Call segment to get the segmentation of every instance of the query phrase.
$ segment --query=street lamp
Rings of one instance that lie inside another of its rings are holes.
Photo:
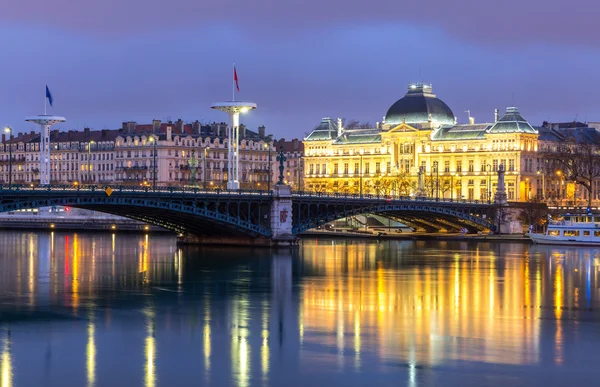
[[[439,165],[438,161],[434,161],[433,163],[435,167],[436,173],[436,201],[439,200]]]
[[[491,180],[492,166],[489,164],[485,164],[487,168],[488,179],[488,191],[487,193],[488,205],[491,201]]]
[[[270,191],[271,183],[271,173],[272,175],[271,166],[271,144],[267,143],[266,142],[265,146],[268,150],[268,180],[267,191]]]
[[[536,174],[541,175],[542,179],[541,200],[544,201],[545,197],[545,174],[543,170],[538,170]]]
[[[207,174],[207,158],[208,152],[210,149],[207,145],[204,149],[203,166],[204,175],[203,182],[203,186],[204,190],[206,190]]]
[[[8,146],[9,144],[9,187],[13,186],[12,185],[12,145],[11,141],[12,135],[12,129],[9,125],[3,130],[8,133],[9,133]]]
[[[562,205],[563,194],[562,192],[563,174],[561,170],[557,170],[556,173],[557,176],[559,176],[559,182],[558,193],[558,197]]]
[[[149,141],[153,143],[153,191],[157,190],[156,189],[157,178],[156,180],[157,173],[156,167],[157,145],[157,140],[155,137],[151,137],[150,136]]]
[[[87,154],[88,162],[87,168],[88,174],[88,185],[91,181],[91,166],[90,162],[91,158],[91,144],[93,144],[96,142],[94,141],[89,141],[88,144],[87,149],[88,147],[88,156]]]
[[[450,174],[451,178],[451,201],[453,201],[454,186],[453,183],[455,173],[453,172]]]
[[[362,198],[363,194],[363,190],[362,192],[363,186],[363,154],[362,149],[359,155],[360,157],[360,167],[359,171],[360,185],[360,198]]]

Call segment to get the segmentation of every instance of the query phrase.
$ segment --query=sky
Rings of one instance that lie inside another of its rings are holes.
[[[404,1],[400,0],[222,0],[218,1],[186,0],[20,0],[0,3],[0,42],[3,70],[0,74],[0,125],[11,125],[17,133],[36,129],[36,125],[24,122],[24,117],[43,113],[46,83],[54,96],[54,106],[47,113],[65,116],[68,122],[55,126],[60,129],[117,129],[124,120],[150,124],[152,119],[212,122],[227,120],[226,114],[209,109],[213,102],[232,99],[232,63],[237,67],[240,91],[236,99],[258,103],[258,108],[241,119],[252,130],[263,124],[277,138],[303,138],[326,116],[373,123],[381,121],[389,107],[406,93],[409,82],[432,83],[435,94],[449,105],[460,122],[468,122],[468,109],[477,122],[492,122],[494,109],[515,105],[534,126],[545,121],[600,121],[599,97],[600,83],[600,42],[596,16],[600,11],[600,2],[593,0],[505,0],[501,1],[453,0]]]

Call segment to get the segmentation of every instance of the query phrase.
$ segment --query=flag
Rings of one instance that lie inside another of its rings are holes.
[[[53,99],[52,95],[49,90],[48,86],[46,84],[46,98],[47,98],[50,105],[51,107],[53,104]]]
[[[235,66],[234,67],[234,79],[236,87],[238,92],[240,91],[238,80],[237,72]]]

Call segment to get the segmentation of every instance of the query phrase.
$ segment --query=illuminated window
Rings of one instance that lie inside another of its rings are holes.
[[[589,236],[590,235],[590,231],[583,231],[583,236]]]
[[[557,236],[561,233],[560,232],[559,230],[550,230],[548,233],[548,235],[553,236]]]
[[[565,230],[563,234],[565,236],[579,236],[580,234],[579,230]]]

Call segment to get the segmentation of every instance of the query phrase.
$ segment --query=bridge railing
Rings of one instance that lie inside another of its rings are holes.
[[[248,195],[271,196],[273,192],[265,190],[230,190],[217,188],[205,189],[198,187],[156,187],[156,189],[149,186],[101,185],[87,185],[83,184],[77,185],[37,185],[15,184],[10,185],[4,184],[0,184],[0,193],[15,192],[67,192],[71,193],[76,192],[104,192],[109,186],[112,192],[135,193],[164,193],[205,194],[234,195]]]
[[[454,199],[452,198],[433,198],[425,196],[414,196],[392,195],[362,194],[364,195],[356,194],[326,192],[303,191],[294,191],[292,195],[303,197],[315,197],[349,199],[361,199],[382,200],[390,202],[396,202],[400,201],[404,202],[408,201],[415,202],[432,202],[453,203],[476,204],[491,204],[490,202],[483,200]]]

